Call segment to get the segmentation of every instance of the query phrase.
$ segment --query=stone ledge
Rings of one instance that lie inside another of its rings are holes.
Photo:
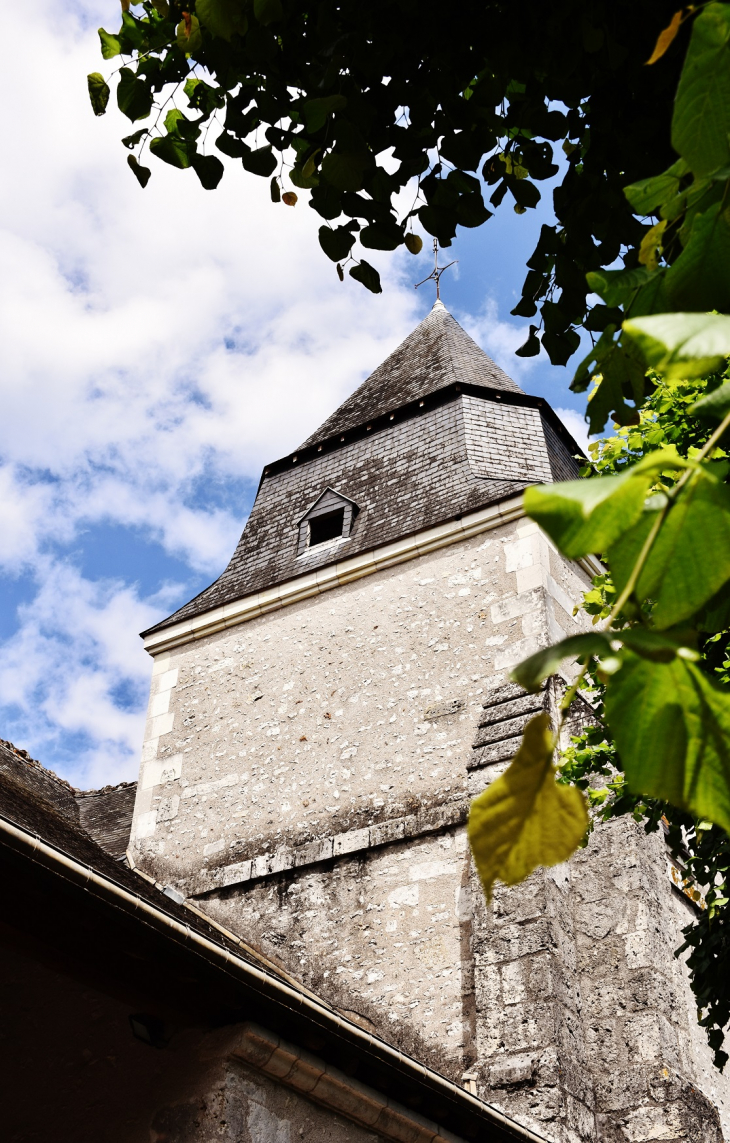
[[[461,800],[424,810],[418,813],[382,822],[279,851],[206,871],[189,890],[187,895],[194,898],[234,886],[254,881],[280,873],[367,850],[396,841],[416,837],[466,822],[469,802]]]
[[[484,711],[479,720],[479,724],[472,747],[472,755],[467,764],[467,770],[471,771],[511,759],[518,750],[522,734],[527,723],[538,711],[549,709],[549,692],[544,682],[538,693],[530,694],[517,684],[506,683],[489,691],[482,703]]]
[[[379,1138],[397,1143],[463,1143],[462,1139],[436,1123],[328,1064],[311,1053],[285,1041],[254,1023],[245,1023],[242,1034],[231,1054],[308,1098],[366,1128],[376,1131]]]
[[[524,514],[521,494],[460,516],[443,524],[433,526],[382,547],[374,548],[274,586],[268,589],[216,607],[199,615],[150,632],[145,637],[144,648],[153,656],[308,598],[403,562],[520,519]]]

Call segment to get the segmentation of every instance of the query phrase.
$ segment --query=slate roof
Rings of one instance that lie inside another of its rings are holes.
[[[471,384],[520,393],[521,389],[484,352],[463,329],[447,310],[441,301],[437,301],[429,314],[397,348],[300,448],[305,447],[352,428],[402,405],[456,382],[468,380]]]
[[[263,960],[235,940],[229,940],[216,928],[156,887],[102,847],[83,826],[77,803],[78,792],[66,782],[8,742],[0,739],[0,816],[15,825],[132,893],[137,897],[162,910],[183,924],[260,968]],[[267,960],[266,967],[270,971],[273,967]],[[281,978],[290,979],[286,973]]]
[[[447,1137],[475,1141],[541,1143],[541,1138],[416,1059],[355,1025],[251,948],[227,935],[190,907],[180,904],[104,851],[79,824],[74,789],[7,742],[0,740],[0,877],[3,887],[3,922],[0,943],[5,968],[9,951],[26,966],[19,1002],[11,980],[3,1014],[14,1034],[11,1045],[44,1074],[55,1057],[52,1038],[62,1021],[63,1053],[78,1052],[78,1043],[87,1044],[85,1029],[65,1002],[65,981],[75,988],[86,985],[97,1013],[96,996],[111,997],[143,1028],[151,1016],[161,1027],[162,1043],[149,1042],[157,1049],[165,1048],[169,1035],[230,1027],[296,1053],[308,1086],[291,1084],[297,1091],[311,1092],[312,1064],[329,1077],[334,1100],[312,1098],[362,1126],[361,1111],[372,1112],[373,1103],[345,1105],[338,1081],[343,1060],[356,1097],[374,1091],[384,1109],[385,1124],[403,1122],[398,1117],[402,1107],[408,1128],[422,1137]],[[78,1071],[68,1070],[57,1085],[63,1088],[63,1105],[54,1097],[45,1102],[57,1118],[59,1108],[74,1107],[73,1129],[47,1132],[41,1137],[91,1138],[93,1133],[84,1129],[99,1103],[78,1080]],[[109,1084],[128,1083],[125,1057],[107,1056],[114,1068],[95,1079],[102,1101],[110,1098]],[[179,1064],[175,1060],[177,1040],[171,1057],[150,1058],[148,1066],[163,1085]],[[287,1073],[267,1066],[272,1054],[241,1057],[270,1076],[287,1082]],[[107,1015],[97,1042],[113,1050],[119,1041],[115,1023]],[[183,1070],[171,1090],[197,1098]],[[23,1105],[22,1135],[11,1129],[12,1139],[27,1139],[28,1107]],[[54,989],[32,994],[28,985],[37,979]],[[129,1091],[132,1103],[140,1092]],[[300,1051],[305,1045],[318,1055]]]
[[[544,400],[526,395],[481,350],[438,302],[427,319],[298,451],[266,466],[250,516],[230,564],[213,584],[147,634],[322,567],[512,497],[531,484],[577,477],[579,447]],[[355,502],[359,510],[349,539],[333,544],[323,544],[298,554],[299,520],[327,487]]]

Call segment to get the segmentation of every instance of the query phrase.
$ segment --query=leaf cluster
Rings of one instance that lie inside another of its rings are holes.
[[[635,265],[646,228],[623,193],[623,186],[673,162],[669,133],[654,126],[669,121],[686,36],[683,32],[655,69],[644,68],[660,21],[671,16],[671,5],[650,0],[562,0],[550,5],[509,5],[500,0],[467,0],[444,16],[441,6],[409,0],[377,0],[365,6],[349,0],[197,0],[184,6],[176,0],[146,0],[125,12],[118,33],[100,32],[103,57],[125,59],[117,90],[118,107],[135,122],[164,107],[192,74],[201,76],[184,115],[200,130],[178,126],[153,149],[163,161],[200,170],[209,122],[218,123],[214,146],[263,178],[277,177],[276,202],[284,172],[323,220],[319,238],[325,253],[340,265],[354,249],[417,249],[412,219],[448,247],[458,228],[480,226],[506,199],[520,214],[538,205],[541,182],[557,179],[554,200],[557,223],[542,230],[515,314],[538,317],[522,353],[537,353],[541,342],[553,363],[564,364],[579,345],[578,326],[600,331],[619,319],[616,305],[590,306],[588,275],[623,258]],[[96,72],[89,85],[94,112],[103,114],[110,91]],[[380,289],[373,267],[356,275],[369,289]],[[401,206],[402,191],[414,182],[418,185],[410,210]],[[204,185],[215,184],[210,165]]]

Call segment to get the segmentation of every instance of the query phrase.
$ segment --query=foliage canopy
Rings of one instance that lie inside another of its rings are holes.
[[[590,302],[600,274],[619,258],[642,279],[650,274],[639,259],[649,226],[636,216],[648,211],[625,198],[623,187],[674,163],[669,124],[686,36],[683,31],[654,68],[645,67],[659,27],[671,17],[672,5],[651,0],[567,0],[526,8],[499,0],[468,0],[445,15],[442,6],[405,0],[376,0],[367,6],[348,0],[192,0],[145,0],[124,12],[118,33],[99,32],[104,59],[124,58],[117,86],[117,105],[132,122],[151,122],[123,139],[133,172],[144,186],[152,170],[140,162],[145,149],[174,167],[194,169],[205,188],[215,188],[224,172],[216,151],[240,160],[246,170],[271,180],[272,196],[296,201],[296,191],[309,191],[309,204],[323,221],[319,231],[322,249],[338,266],[366,250],[421,249],[412,219],[448,247],[459,227],[479,227],[503,201],[521,213],[538,205],[543,181],[559,177],[554,197],[557,224],[543,227],[515,314],[537,318],[522,354],[538,354],[541,342],[554,364],[564,364],[579,346],[579,326],[601,333],[619,321],[625,290],[614,282],[601,304]],[[94,112],[104,113],[110,92],[101,74],[88,77]],[[349,272],[370,289],[380,290],[378,273],[361,256]],[[613,406],[623,413],[620,392]]]

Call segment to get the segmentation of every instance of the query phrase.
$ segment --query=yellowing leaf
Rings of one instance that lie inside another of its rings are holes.
[[[522,881],[538,866],[551,866],[567,860],[580,844],[588,827],[588,816],[584,796],[576,787],[557,784],[555,767],[552,760],[555,742],[547,714],[541,712],[527,724],[522,743],[509,768],[472,802],[468,824],[468,834],[472,851],[487,899],[491,899],[494,883],[498,879],[510,886]]]
[[[298,200],[298,196],[293,192],[285,192],[281,197],[283,203],[289,206],[295,206]]]
[[[404,241],[405,245],[409,252],[415,255],[419,254],[423,246],[422,240],[420,236],[410,232],[405,235]]]
[[[176,30],[176,42],[178,47],[187,54],[191,54],[198,50],[202,45],[202,36],[200,28],[200,24],[197,16],[186,11],[182,12],[182,19]]]
[[[681,25],[683,17],[683,10],[679,9],[673,16],[669,24],[659,35],[655,46],[651,56],[646,62],[647,66],[651,65],[658,61],[665,53],[675,38]]]
[[[642,240],[639,253],[639,262],[651,271],[657,270],[658,264],[658,255],[662,248],[662,236],[667,224],[667,220],[662,220],[650,228]]]

